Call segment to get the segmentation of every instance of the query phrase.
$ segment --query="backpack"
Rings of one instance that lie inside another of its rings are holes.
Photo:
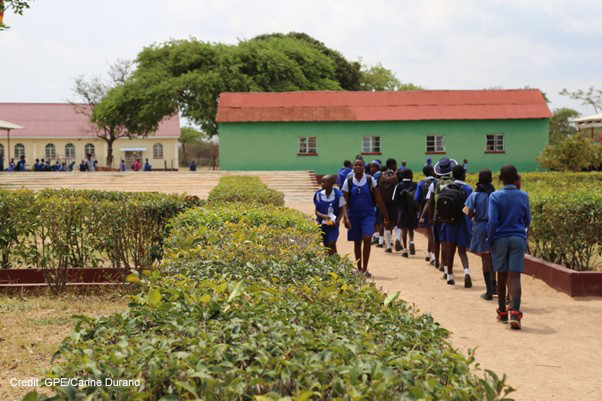
[[[395,172],[389,169],[381,174],[378,186],[378,190],[384,202],[391,203],[394,191],[394,190],[398,183],[398,180]]]
[[[377,204],[376,203],[374,198],[373,189],[372,177],[370,175],[366,174],[367,181],[368,185],[372,198],[373,205]],[[347,181],[349,194],[349,199],[351,200],[352,189],[353,183],[353,175],[351,175],[347,177]]]
[[[421,209],[425,206],[427,201],[426,197],[429,191],[430,184],[434,184],[436,189],[437,181],[434,179],[430,180],[426,180],[420,181],[423,183],[421,192],[421,196],[419,200],[418,199],[419,206]]]
[[[419,207],[418,203],[415,199],[416,192],[417,188],[417,183],[412,183],[412,187],[408,189],[407,188],[401,191],[400,195],[400,199],[403,203],[405,212],[409,214],[413,214],[417,215]]]
[[[466,192],[460,184],[450,183],[441,189],[436,204],[436,208],[438,219],[445,223],[452,224],[456,224],[464,221],[464,215],[462,211],[465,202],[467,198]]]

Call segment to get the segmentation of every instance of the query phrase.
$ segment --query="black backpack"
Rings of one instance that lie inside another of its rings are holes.
[[[417,184],[413,182],[411,188],[402,190],[400,194],[400,198],[404,206],[405,211],[409,214],[413,214],[417,215],[419,207],[418,203],[415,198],[416,194]]]
[[[457,224],[464,221],[463,212],[464,204],[467,198],[466,192],[460,184],[452,183],[443,188],[440,192],[437,201],[436,207],[438,219],[443,222],[449,224]]]

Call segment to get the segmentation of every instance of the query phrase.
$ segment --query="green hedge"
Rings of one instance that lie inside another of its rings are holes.
[[[171,235],[166,241],[163,268],[128,278],[141,287],[126,312],[95,319],[81,317],[72,334],[64,340],[56,354],[50,377],[83,377],[97,379],[141,379],[141,387],[54,387],[57,399],[148,400],[202,399],[207,400],[392,400],[413,399],[500,400],[512,389],[490,371],[475,376],[474,356],[465,357],[452,348],[448,341],[449,333],[426,315],[419,315],[394,295],[388,297],[358,274],[350,260],[327,256],[319,241],[319,235],[307,218],[285,208],[261,207],[254,211],[231,204],[229,209],[223,206],[187,212],[170,221]],[[30,399],[48,399],[31,392]]]
[[[28,267],[52,269],[96,267],[109,264],[115,267],[134,268],[140,269],[148,266],[155,260],[161,258],[166,222],[185,209],[202,204],[198,199],[183,196],[152,193],[133,193],[62,190],[44,190],[37,193],[29,191],[0,191],[0,219],[4,222],[0,226],[0,252],[3,267]]]
[[[208,200],[209,204],[234,202],[247,204],[252,203],[280,206],[284,206],[284,194],[278,191],[268,188],[257,176],[223,176],[217,185],[209,194]]]

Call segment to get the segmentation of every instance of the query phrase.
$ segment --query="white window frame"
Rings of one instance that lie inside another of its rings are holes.
[[[90,154],[92,159],[95,159],[95,145],[91,143],[87,143],[84,148],[85,152],[85,158],[87,158],[87,155]],[[90,150],[91,148],[91,152]]]
[[[55,159],[57,158],[56,147],[54,144],[50,143],[49,143],[45,145],[45,158],[51,160]]]
[[[504,133],[494,133],[492,134],[487,134],[485,138],[486,139],[485,148],[485,152],[492,153],[496,153],[505,152],[505,142]]]
[[[25,147],[23,144],[19,143],[18,143],[14,145],[14,151],[15,159],[19,159],[23,156],[25,156]],[[19,153],[18,151],[19,149]]]
[[[164,157],[163,145],[161,143],[157,143],[153,145],[153,159],[163,159]]]
[[[381,153],[381,143],[380,136],[363,136],[362,141],[362,154],[370,154]]]
[[[69,160],[74,160],[75,158],[76,152],[76,148],[74,144],[73,143],[69,143],[65,145],[65,158]]]
[[[446,153],[445,146],[445,135],[427,135],[426,140],[426,153]]]
[[[312,155],[317,154],[317,137],[313,136],[304,136],[302,137],[298,137],[298,154],[303,155]]]

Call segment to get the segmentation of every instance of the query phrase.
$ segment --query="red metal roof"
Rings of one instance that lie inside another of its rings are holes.
[[[535,88],[523,90],[439,90],[384,92],[362,92],[328,91],[269,93],[222,93],[219,100],[217,116],[217,122],[254,122],[301,121],[394,121],[417,120],[473,120],[550,118],[552,115],[541,92]]]
[[[0,119],[12,122],[24,127],[24,129],[11,131],[11,137],[18,138],[34,138],[41,137],[64,138],[83,138],[94,137],[94,129],[89,123],[86,116],[75,112],[74,106],[67,103],[0,103]],[[179,115],[174,115],[163,120],[154,136],[179,138],[180,132]],[[0,131],[1,136],[4,131]]]

